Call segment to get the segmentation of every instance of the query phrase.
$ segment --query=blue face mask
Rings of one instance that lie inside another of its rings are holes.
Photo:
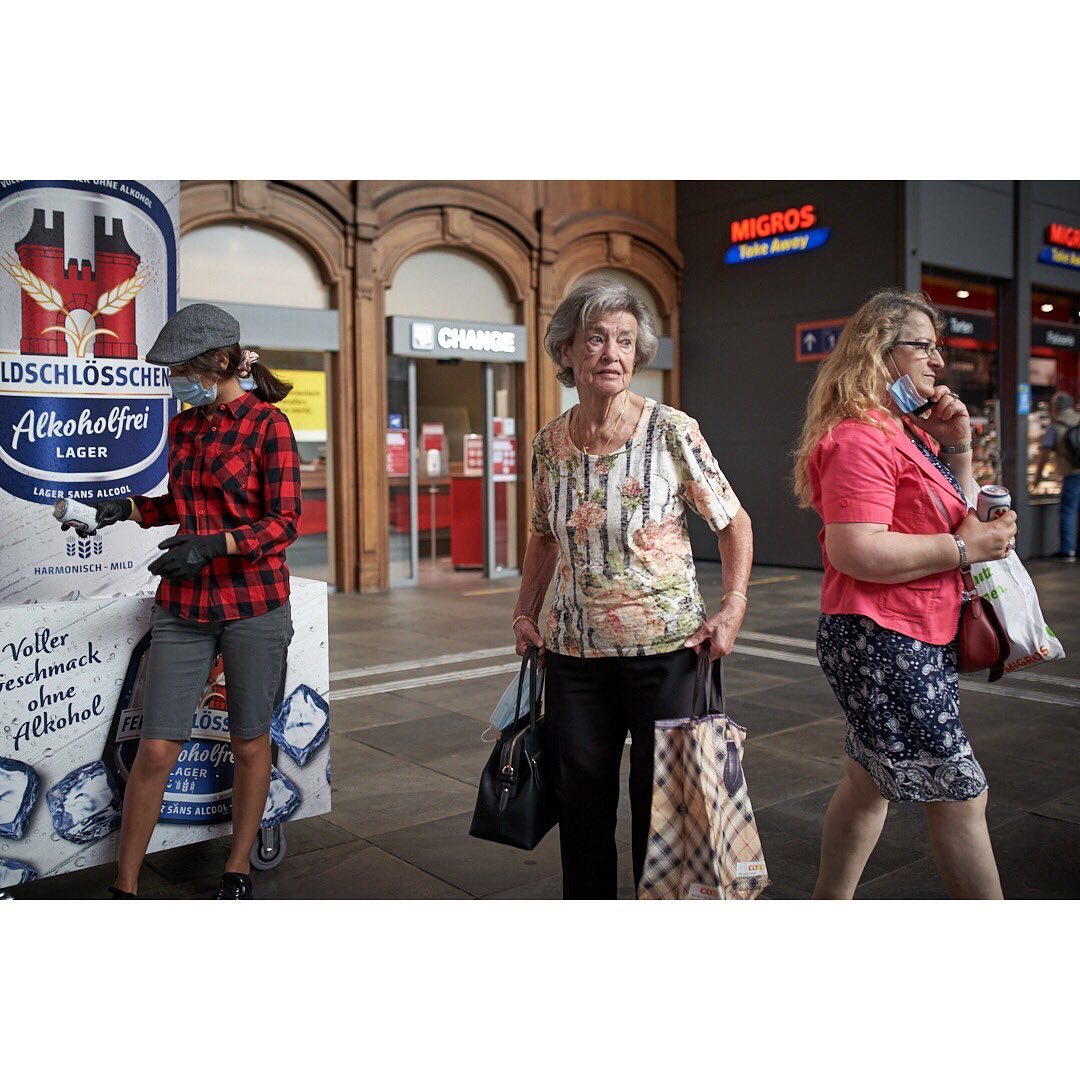
[[[241,389],[247,392],[253,391],[256,386],[255,378],[250,376],[248,377],[243,377],[238,379],[238,383]]]
[[[898,376],[897,380],[888,387],[888,391],[893,401],[904,415],[918,413],[924,410],[929,403],[928,399],[923,398],[919,393],[910,377],[906,375],[900,376],[894,362],[893,366]]]
[[[217,388],[216,384],[208,389],[204,387],[199,379],[183,376],[169,376],[170,386],[174,397],[192,406],[200,406],[210,404],[216,400]]]

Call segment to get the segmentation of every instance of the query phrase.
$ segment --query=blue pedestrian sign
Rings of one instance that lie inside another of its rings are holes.
[[[822,360],[832,352],[846,323],[846,317],[795,324],[795,353],[797,362],[810,362]]]

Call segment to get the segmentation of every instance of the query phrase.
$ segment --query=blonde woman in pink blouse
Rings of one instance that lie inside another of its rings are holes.
[[[629,287],[611,280],[592,280],[572,290],[553,315],[544,346],[558,368],[560,383],[577,388],[580,404],[543,427],[532,444],[533,514],[513,626],[519,655],[531,644],[539,647],[546,670],[547,760],[559,800],[564,899],[603,899],[617,896],[615,832],[622,753],[629,732],[633,863],[636,884],[643,866],[651,805],[654,721],[690,713],[697,652],[707,649],[714,659],[731,653],[745,614],[752,557],[752,526],[692,417],[630,391],[632,373],[652,360],[659,340],[651,311]],[[685,516],[687,506],[702,517],[717,535],[725,590],[719,611],[708,618],[698,589]],[[541,634],[540,611],[554,576],[554,594]]]
[[[825,815],[816,898],[851,898],[882,830],[889,803],[906,802],[925,806],[934,861],[950,895],[956,898],[1000,898],[1002,893],[986,821],[987,780],[961,724],[956,642],[963,600],[960,565],[1005,558],[1016,532],[1015,512],[983,524],[968,508],[974,497],[970,416],[964,404],[943,382],[946,365],[939,339],[945,320],[924,296],[887,288],[870,297],[849,320],[835,349],[818,371],[797,453],[794,477],[798,499],[819,514],[824,572],[817,642],[818,658],[846,716],[847,768]]]

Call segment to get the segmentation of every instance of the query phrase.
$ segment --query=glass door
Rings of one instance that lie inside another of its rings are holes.
[[[416,584],[418,577],[419,547],[418,516],[416,361],[391,355],[388,359],[387,420],[385,453],[388,494],[388,519],[390,574],[391,586]]]
[[[516,427],[517,407],[517,365],[508,363],[485,363],[485,432],[484,493],[485,577],[492,578],[514,576],[519,574],[518,529],[519,481],[519,439]]]
[[[517,425],[517,364],[493,362],[446,365],[430,361],[388,356],[386,449],[390,582],[392,587],[435,583],[448,573],[481,572],[488,578],[517,576],[521,564],[518,541],[520,452]]]

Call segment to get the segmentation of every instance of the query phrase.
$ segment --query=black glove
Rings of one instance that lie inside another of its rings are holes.
[[[65,531],[74,527],[78,535],[85,538],[96,533],[97,529],[129,519],[132,512],[132,505],[129,499],[122,500],[109,500],[87,503],[97,511],[95,528],[87,530],[68,522],[62,523],[61,528]]]
[[[161,575],[175,581],[191,579],[197,576],[213,558],[227,554],[226,533],[209,535],[178,534],[164,540],[158,546],[166,552],[147,567],[151,573]]]

